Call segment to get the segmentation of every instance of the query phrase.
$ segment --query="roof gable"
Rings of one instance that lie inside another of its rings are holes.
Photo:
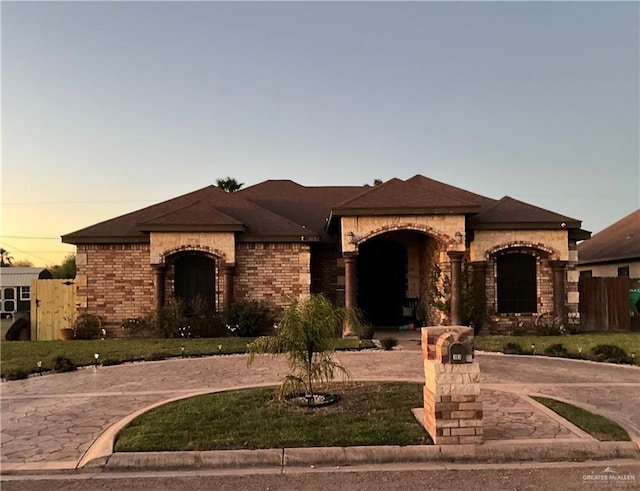
[[[185,230],[197,232],[200,231],[243,231],[243,224],[239,221],[221,212],[208,203],[198,200],[198,201],[157,216],[148,220],[138,222],[138,227],[140,231],[181,231]]]
[[[408,214],[431,213],[470,213],[479,209],[479,204],[464,198],[459,192],[449,193],[449,186],[429,180],[421,176],[415,176],[412,180],[406,181],[394,178],[382,184],[369,189],[357,196],[339,204],[333,210],[333,215],[376,214]]]
[[[467,223],[470,228],[475,229],[536,229],[540,228],[549,229],[575,229],[580,227],[581,221],[514,199],[507,195],[498,201],[485,207],[476,215],[470,218]]]

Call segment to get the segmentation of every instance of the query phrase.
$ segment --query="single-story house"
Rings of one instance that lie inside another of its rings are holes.
[[[418,175],[406,180],[392,179],[378,186],[304,186],[289,180],[269,180],[230,194],[213,185],[65,235],[63,242],[77,245],[76,302],[82,310],[101,316],[104,325],[118,325],[124,320],[161,307],[167,299],[179,298],[187,302],[198,294],[224,312],[236,300],[247,299],[267,302],[276,318],[292,297],[300,298],[312,293],[322,293],[339,304],[359,308],[367,320],[377,326],[398,326],[410,320],[432,324],[486,324],[490,318],[504,328],[548,311],[562,317],[578,311],[577,241],[590,237],[579,221],[508,197],[496,200]]]
[[[0,270],[0,296],[1,310],[0,314],[2,318],[13,318],[16,312],[30,312],[31,290],[30,292],[31,281],[35,279],[53,279],[52,272],[45,268],[29,267],[2,267]]]
[[[596,234],[589,240],[578,244],[579,260],[577,267],[581,276],[590,277],[623,277],[640,278],[640,208],[629,215],[619,220]]]

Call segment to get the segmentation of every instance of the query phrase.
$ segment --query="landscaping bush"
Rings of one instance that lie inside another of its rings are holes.
[[[11,370],[4,374],[3,373],[3,378],[8,381],[13,380],[17,380],[24,379],[28,378],[29,374],[29,372],[25,370],[19,369],[14,369],[16,370]]]
[[[178,299],[171,299],[165,303],[162,307],[152,314],[150,320],[153,332],[158,337],[168,338],[175,337],[180,337],[181,331],[185,324],[184,307],[183,302]]]
[[[519,344],[511,342],[507,342],[503,347],[502,352],[505,354],[523,354],[523,349]]]
[[[393,337],[384,337],[380,339],[380,341],[381,345],[384,350],[391,350],[396,346],[398,345],[398,339]]]
[[[264,333],[273,325],[273,320],[265,303],[263,302],[245,300],[232,303],[226,316],[226,321],[227,327],[232,335],[243,337],[253,337]]]
[[[206,338],[221,337],[225,335],[226,331],[223,320],[222,315],[217,312],[214,307],[201,296],[198,296],[191,301],[188,307],[183,327],[180,333],[182,337]],[[186,322],[186,329],[184,326]]]
[[[53,370],[59,373],[75,371],[77,367],[75,363],[67,357],[61,356],[57,356],[53,361]]]
[[[543,353],[547,356],[556,357],[568,357],[569,353],[565,346],[560,343],[556,343],[550,345],[544,349]]]
[[[600,362],[617,363],[621,364],[626,363],[630,363],[630,358],[622,348],[616,345],[604,344],[600,344],[593,347],[590,352],[591,358],[592,360]]]
[[[92,314],[84,313],[79,315],[73,323],[74,335],[75,339],[85,340],[96,339],[101,335],[101,322],[99,317]]]
[[[140,339],[145,338],[150,338],[154,336],[151,316],[146,317],[141,317],[129,318],[122,321],[121,326],[128,337]]]

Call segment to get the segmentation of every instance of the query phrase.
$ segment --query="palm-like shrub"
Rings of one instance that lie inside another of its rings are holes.
[[[315,294],[300,300],[293,299],[287,308],[274,336],[260,337],[248,345],[249,365],[253,362],[256,354],[285,354],[288,360],[290,372],[283,381],[280,388],[280,396],[303,392],[308,401],[312,401],[314,394],[314,384],[331,382],[338,373],[347,378],[347,370],[334,359],[334,339],[341,337],[343,322],[349,322],[353,328],[360,328],[361,322],[353,310],[337,307],[323,295]]]

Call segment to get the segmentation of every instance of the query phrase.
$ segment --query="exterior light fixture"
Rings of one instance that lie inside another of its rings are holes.
[[[97,367],[99,362],[99,355],[100,357],[99,353],[94,353],[95,362],[95,366]]]
[[[531,346],[532,354],[535,355],[535,344],[532,344]]]
[[[42,375],[42,361],[38,361],[36,365],[37,365],[38,370],[38,374],[41,375]]]
[[[455,240],[457,244],[462,244],[464,239],[464,235],[459,231],[458,230],[455,234]]]
[[[184,357],[185,351],[185,346],[183,345],[181,345],[181,356]]]
[[[348,242],[351,244],[356,244],[358,241],[358,239],[353,231],[351,231],[347,234],[348,238]]]

